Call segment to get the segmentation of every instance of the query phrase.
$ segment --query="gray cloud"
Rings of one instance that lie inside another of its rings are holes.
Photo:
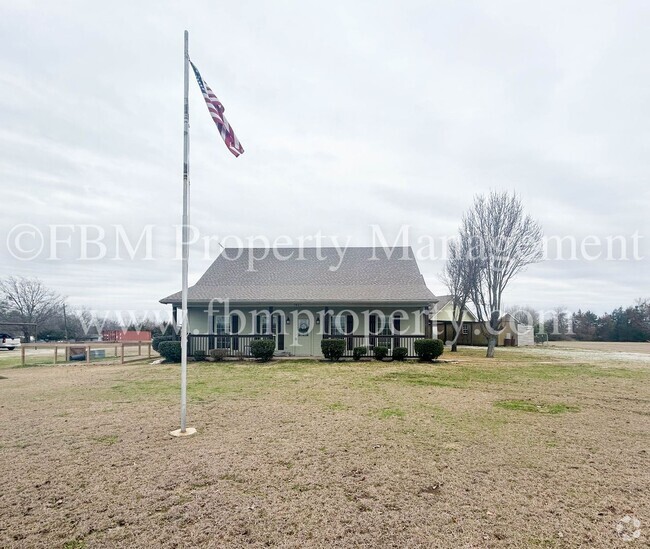
[[[1,233],[6,236],[17,223],[123,225],[134,236],[147,224],[156,225],[156,261],[78,263],[71,252],[65,261],[15,261],[0,240],[0,275],[17,274],[40,277],[77,303],[101,308],[150,309],[180,285],[180,264],[174,260],[174,226],[180,222],[182,132],[182,30],[191,29],[191,55],[221,101],[247,152],[235,161],[222,144],[195,85],[191,82],[192,152],[192,221],[203,233],[222,236],[327,234],[353,238],[354,245],[370,245],[372,223],[394,235],[402,224],[411,224],[413,235],[451,236],[475,193],[493,188],[516,190],[548,235],[630,235],[637,231],[648,239],[650,74],[648,26],[650,15],[644,2],[600,3],[493,3],[242,2],[224,7],[208,2],[155,4],[126,2],[95,4],[73,1],[54,4],[32,2],[4,3],[0,23],[3,46],[0,56],[0,139]],[[508,291],[507,301],[548,307],[559,304],[603,311],[648,293],[648,243],[642,240],[645,260],[622,262],[555,261],[530,267]],[[433,291],[440,292],[440,261],[423,261],[420,266]],[[190,280],[195,280],[210,262],[195,245]]]

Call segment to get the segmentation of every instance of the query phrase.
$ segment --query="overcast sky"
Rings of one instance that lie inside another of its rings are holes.
[[[233,238],[324,235],[357,245],[372,245],[374,224],[392,241],[406,224],[415,249],[421,236],[441,240],[454,234],[474,195],[491,189],[516,191],[548,236],[601,239],[616,235],[628,239],[627,260],[551,260],[531,267],[506,290],[506,303],[548,308],[558,305],[602,312],[650,295],[650,32],[650,2],[633,2],[420,2],[336,1],[144,2],[0,1],[0,67],[0,275],[37,276],[77,305],[98,309],[166,310],[157,300],[180,289],[180,266],[174,244],[181,213],[182,169],[183,29],[190,30],[190,56],[225,106],[227,116],[247,152],[236,160],[223,145],[194,80],[190,81],[192,222],[204,236],[215,237],[206,255],[202,240],[191,249],[190,282],[195,282],[219,251],[218,239]],[[153,260],[137,252],[134,259],[115,259],[115,226],[123,226],[133,244],[148,226],[153,226]],[[79,261],[80,225],[103,226],[108,259]],[[27,257],[30,237],[28,223],[44,234],[44,250],[30,261],[14,258],[16,235],[27,230],[21,241]],[[438,277],[443,260],[422,259],[419,264],[432,292],[445,293]],[[70,245],[52,243],[52,236],[72,237]],[[640,260],[632,257],[636,233]],[[601,248],[589,244],[588,253],[594,256]]]

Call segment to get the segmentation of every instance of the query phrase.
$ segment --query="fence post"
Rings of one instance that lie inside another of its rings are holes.
[[[139,339],[138,344],[138,357],[140,357],[142,355],[141,350],[141,342]]]
[[[55,342],[54,349],[54,364],[57,364],[58,360],[58,346]]]
[[[90,363],[90,345],[86,346],[86,363]]]
[[[119,363],[124,364],[124,344],[125,343],[121,342],[121,362]]]
[[[25,347],[23,346],[21,346],[21,365],[24,366],[25,364]]]
[[[149,342],[147,346],[148,358],[151,358],[151,342]]]

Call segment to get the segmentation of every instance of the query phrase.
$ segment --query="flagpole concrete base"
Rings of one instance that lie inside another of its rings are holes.
[[[172,431],[169,434],[174,437],[183,437],[193,435],[197,433],[197,432],[196,428],[191,427],[187,427],[185,431],[186,432],[183,432],[179,429]]]

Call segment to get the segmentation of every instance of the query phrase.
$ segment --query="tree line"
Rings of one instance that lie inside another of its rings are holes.
[[[534,326],[535,334],[542,335],[550,341],[569,340],[587,341],[634,342],[645,342],[650,341],[650,298],[639,298],[631,305],[625,307],[621,306],[611,311],[599,315],[590,310],[572,312],[563,307],[557,307],[550,311],[540,312],[528,306],[520,307],[512,307],[508,311],[522,323]]]
[[[38,340],[53,341],[89,339],[99,337],[103,330],[124,330],[149,331],[154,335],[160,335],[167,332],[171,329],[170,323],[156,321],[146,318],[129,319],[128,324],[109,317],[99,318],[86,307],[74,308],[66,304],[66,299],[36,278],[17,277],[11,276],[0,280],[0,322],[5,325],[0,327],[1,332],[10,332],[12,328],[19,332],[26,342],[32,337]]]

